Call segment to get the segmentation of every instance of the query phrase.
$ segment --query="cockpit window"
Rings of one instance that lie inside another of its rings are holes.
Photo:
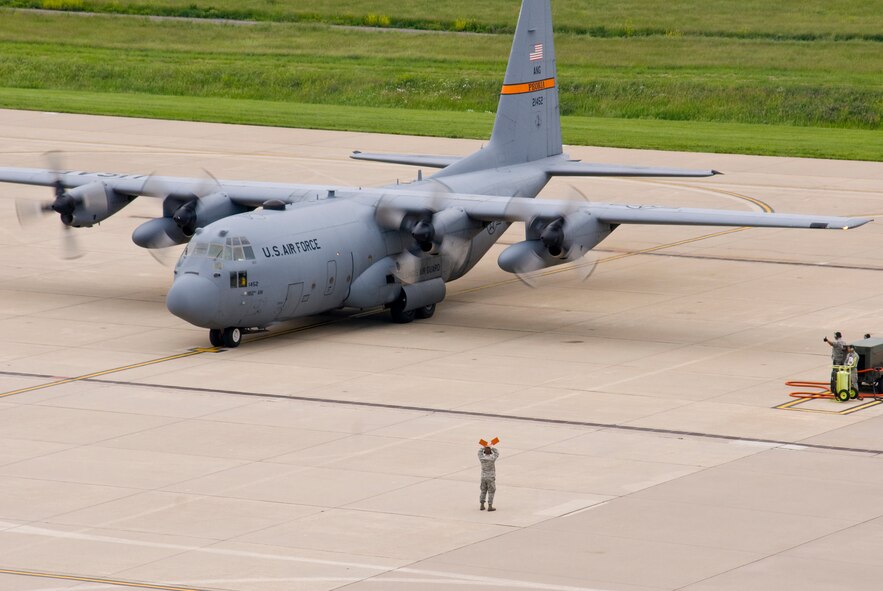
[[[221,258],[221,256],[224,251],[224,245],[219,243],[210,243],[208,249],[207,256],[210,258]]]
[[[206,240],[196,240],[190,242],[184,252],[183,256],[206,257],[221,260],[234,261],[255,260],[254,251],[247,238],[241,237],[227,237],[223,243]]]

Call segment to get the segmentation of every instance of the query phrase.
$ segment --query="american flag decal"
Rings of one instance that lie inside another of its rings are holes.
[[[543,60],[543,44],[539,43],[534,45],[532,50],[529,55],[529,60],[532,61]]]

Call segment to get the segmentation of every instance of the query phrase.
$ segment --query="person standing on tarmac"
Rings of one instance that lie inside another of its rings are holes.
[[[823,340],[832,347],[832,365],[843,365],[847,354],[846,348],[846,344],[843,342],[841,333],[839,331],[834,333],[835,339],[832,341],[825,336]]]
[[[836,380],[837,366],[843,365],[846,355],[846,346],[842,339],[842,334],[838,331],[834,333],[835,338],[834,341],[829,340],[827,336],[824,337],[823,341],[832,347],[832,367],[830,379],[830,391],[835,393],[836,385]]]
[[[850,375],[851,387],[857,392],[859,391],[857,374],[857,370],[859,358],[859,354],[857,353],[852,345],[847,345],[847,354],[843,364],[844,365],[850,368]]]
[[[493,501],[496,489],[495,480],[495,462],[499,456],[498,449],[486,446],[478,450],[478,457],[481,467],[480,496],[480,510],[485,510],[485,500],[487,497],[487,511],[493,511],[497,510],[493,506]]]

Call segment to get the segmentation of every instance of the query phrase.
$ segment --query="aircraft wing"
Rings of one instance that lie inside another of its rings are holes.
[[[56,171],[45,169],[0,167],[0,182],[44,186],[53,186],[58,180],[67,188],[75,188],[98,181],[108,182],[113,185],[114,189],[122,193],[139,195],[149,175],[130,175],[110,173],[90,173],[75,171]],[[194,182],[199,182],[198,179],[180,179]]]
[[[193,198],[195,192],[204,191],[207,184],[212,192],[219,191],[225,193],[233,202],[256,208],[269,199],[277,199],[289,202],[295,202],[309,195],[317,196],[341,188],[333,186],[296,185],[288,183],[277,183],[246,181],[213,180],[205,178],[194,178],[96,172],[68,171],[56,171],[45,169],[0,167],[0,183],[10,183],[43,186],[52,186],[59,181],[67,190],[95,183],[101,183],[120,194],[132,196],[176,197]]]
[[[439,203],[437,194],[405,191],[394,191],[383,196],[386,205],[404,211],[421,212],[441,206],[462,208],[471,218],[482,221],[529,222],[536,219],[553,220],[577,209],[584,209],[604,224],[651,224],[770,227],[828,229],[850,229],[870,222],[871,218],[771,213],[633,205],[626,205],[458,194],[445,194]],[[101,182],[120,194],[134,196],[150,194],[144,190],[148,183],[163,188],[162,195],[192,197],[194,189],[205,184],[206,179],[108,173],[94,173],[23,168],[0,168],[0,182],[51,186],[58,180],[68,189]],[[353,190],[342,187],[319,186],[243,181],[218,181],[215,190],[224,192],[234,202],[244,206],[257,207],[268,199],[278,199],[287,202],[294,202],[307,198],[318,198],[338,190],[342,197]],[[359,190],[362,195],[369,196],[377,190]]]
[[[563,154],[537,163],[549,176],[606,176],[629,177],[706,177],[721,174],[718,170],[707,169],[690,169],[634,166],[587,163],[576,160],[568,160]],[[350,157],[354,159],[436,168],[445,168],[462,159],[454,156],[443,156],[396,154],[364,153],[355,150]]]
[[[492,197],[450,194],[443,197],[445,207],[455,207],[464,210],[471,218],[482,221],[529,222],[539,219],[550,221],[578,210],[586,211],[604,224],[639,224],[762,227],[822,229],[851,229],[871,222],[872,218],[780,213],[747,212],[734,210],[686,208],[565,201],[538,199]],[[412,194],[393,197],[387,204],[401,210],[418,212],[430,207],[432,198]]]
[[[640,206],[609,205],[591,209],[601,222],[615,224],[656,224],[732,226],[827,229],[851,229],[873,221],[869,218],[777,213],[745,212],[726,210]]]
[[[461,159],[460,157],[452,156],[443,156],[421,155],[368,153],[363,153],[359,151],[355,151],[349,156],[353,159],[419,166],[434,168],[444,168]]]
[[[562,161],[549,166],[546,170],[551,176],[606,176],[629,177],[706,177],[721,174],[720,172],[712,169],[703,170],[672,168],[649,167],[586,163],[578,161]]]

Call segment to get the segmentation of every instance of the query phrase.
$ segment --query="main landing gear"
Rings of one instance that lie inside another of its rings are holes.
[[[212,346],[219,347],[234,348],[240,345],[242,338],[242,332],[241,328],[231,327],[230,328],[220,329],[210,329],[209,336]]]
[[[405,311],[403,310],[404,304],[398,299],[390,308],[391,317],[393,322],[398,323],[408,323],[416,319],[426,319],[430,318],[434,315],[436,308],[436,304],[427,305],[416,309]]]

